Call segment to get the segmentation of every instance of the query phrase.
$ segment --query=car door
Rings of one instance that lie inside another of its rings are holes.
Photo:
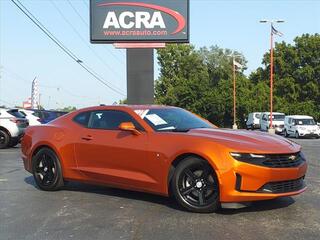
[[[263,114],[262,118],[261,119],[261,128],[262,130],[266,130],[267,121],[266,114]]]
[[[289,134],[292,134],[294,131],[293,120],[294,119],[290,118],[288,120],[288,130],[287,130]]]
[[[123,111],[113,110],[98,110],[96,111],[91,111],[88,116],[88,124],[86,128],[82,128],[79,134],[78,139],[75,145],[75,153],[78,169],[94,182],[100,182],[123,187],[133,187],[144,189],[149,188],[157,182],[151,176],[148,162],[147,145],[148,135],[140,125],[127,113]],[[136,127],[141,133],[140,135],[135,135],[128,131],[119,130],[119,125],[123,122],[133,122]]]

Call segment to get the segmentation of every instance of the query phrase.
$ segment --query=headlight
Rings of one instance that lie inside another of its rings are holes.
[[[306,130],[306,128],[304,127],[298,127],[299,130]]]
[[[256,160],[261,160],[266,159],[266,155],[261,154],[245,153],[237,153],[231,152],[230,155],[237,160],[246,162],[250,162]]]
[[[244,162],[255,165],[257,165],[274,168],[296,167],[303,163],[305,161],[306,161],[305,157],[302,152],[295,153],[281,154],[263,154],[243,153],[239,153],[231,152],[230,154],[234,159],[239,161]]]

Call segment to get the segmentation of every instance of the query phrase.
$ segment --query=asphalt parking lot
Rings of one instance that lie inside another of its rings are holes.
[[[69,183],[64,190],[56,192],[45,192],[37,189],[32,176],[24,170],[19,147],[10,149],[0,150],[0,239],[113,239],[232,239],[320,239],[320,140],[308,139],[294,140],[301,144],[309,163],[309,167],[306,179],[308,187],[307,191],[301,195],[254,203],[245,208],[237,209],[223,209],[213,214],[200,214],[190,213],[180,209],[174,201],[167,198],[141,193],[74,183]]]

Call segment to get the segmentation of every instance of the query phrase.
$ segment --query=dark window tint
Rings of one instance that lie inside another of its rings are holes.
[[[11,109],[13,110],[8,110],[7,112],[17,118],[25,118],[25,114],[24,116],[22,113],[15,109]]]
[[[135,126],[137,129],[142,130],[142,128],[136,121],[135,119],[125,112],[113,110],[105,110],[103,111],[95,111],[91,113],[89,123],[89,128],[100,129],[113,130],[117,130],[119,129],[119,125],[124,122],[132,122]]]
[[[27,116],[25,112],[19,111],[25,118]]]
[[[88,125],[90,114],[90,112],[85,112],[78,114],[75,118],[74,116],[74,121],[83,126],[87,127]]]

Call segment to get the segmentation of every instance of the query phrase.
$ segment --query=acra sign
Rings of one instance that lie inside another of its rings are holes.
[[[95,0],[91,0],[90,9],[91,14],[90,19],[91,42],[106,42],[110,43],[119,42],[139,42],[143,41],[154,42],[188,42],[189,38],[188,20],[189,6],[189,0],[151,0],[131,1],[111,0],[107,1]]]
[[[166,28],[163,18],[160,12],[154,12],[152,15],[148,12],[132,12],[126,11],[121,13],[120,13],[118,17],[115,12],[108,12],[103,27],[105,29],[109,29],[107,28],[113,27],[117,29],[123,28],[126,29],[136,28],[140,28],[144,27],[145,28],[150,29],[158,27],[163,29]]]

